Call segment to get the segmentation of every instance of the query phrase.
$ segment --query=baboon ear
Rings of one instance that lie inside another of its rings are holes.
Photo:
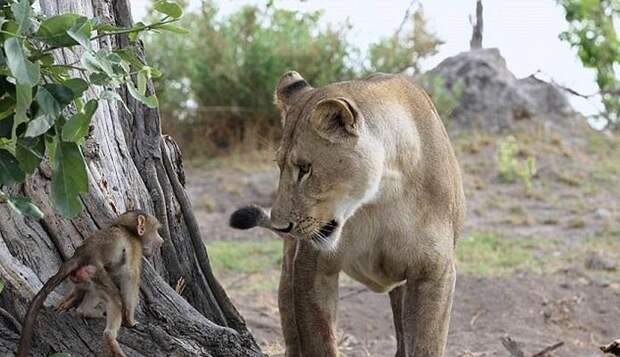
[[[290,71],[283,74],[278,81],[275,92],[275,103],[281,111],[285,112],[288,108],[290,106],[291,100],[296,94],[302,93],[312,88],[306,80],[296,71]]]
[[[142,237],[145,233],[145,231],[146,217],[143,215],[138,215],[137,220],[136,233],[137,231],[138,236]]]
[[[339,97],[340,98],[332,98],[321,100],[314,109],[311,118],[312,124],[317,133],[322,137],[334,143],[342,141],[348,137],[357,136],[359,129],[360,114],[355,105],[351,100]]]

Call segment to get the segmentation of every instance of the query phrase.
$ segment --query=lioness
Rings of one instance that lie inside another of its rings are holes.
[[[398,344],[396,356],[444,356],[455,280],[454,244],[462,229],[465,209],[460,170],[445,129],[429,97],[406,76],[377,74],[364,80],[336,83],[315,89],[295,71],[282,76],[277,86],[275,100],[282,113],[283,135],[276,157],[280,172],[277,196],[269,216],[252,207],[231,218],[231,225],[241,228],[263,225],[284,236],[284,256],[279,291],[279,306],[287,356],[319,357],[338,356],[336,340],[336,314],[338,299],[338,275],[343,271],[376,292],[389,292]]]

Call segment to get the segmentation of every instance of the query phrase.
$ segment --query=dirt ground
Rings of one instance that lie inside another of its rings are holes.
[[[519,148],[515,161],[535,156],[537,169],[529,189],[519,180],[507,184],[498,179],[498,152],[502,138],[473,132],[452,136],[463,169],[468,202],[468,216],[465,236],[457,246],[459,273],[449,338],[447,356],[511,356],[501,343],[501,338],[508,336],[529,356],[559,342],[565,344],[546,356],[588,357],[603,355],[597,347],[620,336],[620,275],[617,268],[620,255],[620,178],[620,140],[588,132],[577,140],[569,140],[544,130],[515,133]],[[273,356],[284,356],[277,306],[278,249],[276,237],[262,230],[236,231],[227,227],[228,215],[237,207],[251,203],[269,206],[273,199],[278,176],[269,153],[257,153],[250,156],[223,159],[207,164],[188,164],[187,187],[217,274],[266,352]],[[347,356],[392,356],[395,351],[395,341],[388,296],[371,292],[344,276],[341,280],[339,312],[339,335],[341,352]],[[237,249],[249,249],[247,257],[233,255]],[[256,260],[250,269],[244,258]]]

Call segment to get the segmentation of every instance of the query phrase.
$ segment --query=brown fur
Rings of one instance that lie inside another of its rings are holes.
[[[117,218],[111,226],[98,231],[86,239],[69,260],[62,264],[57,273],[45,284],[32,301],[25,317],[17,357],[27,357],[31,347],[34,321],[48,294],[52,291],[68,276],[75,285],[58,307],[61,312],[77,306],[78,313],[84,317],[103,317],[103,312],[97,308],[100,303],[105,303],[106,325],[104,333],[104,343],[109,355],[117,357],[125,356],[116,339],[118,331],[123,321],[127,327],[132,327],[136,324],[134,316],[139,297],[139,284],[142,256],[150,256],[164,241],[158,234],[159,222],[155,217],[139,211],[129,211]]]
[[[338,298],[338,275],[341,270],[376,292],[390,292],[398,341],[398,356],[444,356],[455,280],[454,244],[462,229],[465,209],[460,170],[446,131],[429,97],[406,76],[376,74],[365,80],[336,83],[313,89],[296,71],[284,74],[276,88],[276,103],[282,112],[283,134],[276,158],[281,171],[279,186],[268,226],[286,238],[279,294],[279,303],[286,346],[286,356],[321,357],[338,355],[335,337],[336,310]],[[330,222],[335,222],[335,229],[330,229]]]

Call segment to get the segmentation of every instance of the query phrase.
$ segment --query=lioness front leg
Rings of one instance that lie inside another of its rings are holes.
[[[403,332],[404,327],[403,322],[403,310],[404,300],[406,292],[406,287],[404,284],[393,289],[389,294],[396,336],[397,344],[397,351],[395,357],[407,357],[405,344]]]
[[[302,357],[300,341],[298,335],[297,325],[295,321],[293,289],[293,261],[295,253],[295,247],[296,241],[292,240],[285,240],[283,246],[283,255],[282,268],[278,292],[278,306],[281,320],[281,324],[286,348],[286,357]]]
[[[329,274],[324,271],[317,250],[307,242],[299,241],[300,246],[294,265],[293,287],[294,313],[302,357],[338,357],[338,351],[336,339],[336,318],[338,298],[338,272]]]
[[[443,357],[445,353],[456,274],[453,260],[449,259],[442,264],[437,265],[438,271],[427,272],[427,276],[409,279],[406,284],[405,301],[403,315],[405,355],[419,357]]]

